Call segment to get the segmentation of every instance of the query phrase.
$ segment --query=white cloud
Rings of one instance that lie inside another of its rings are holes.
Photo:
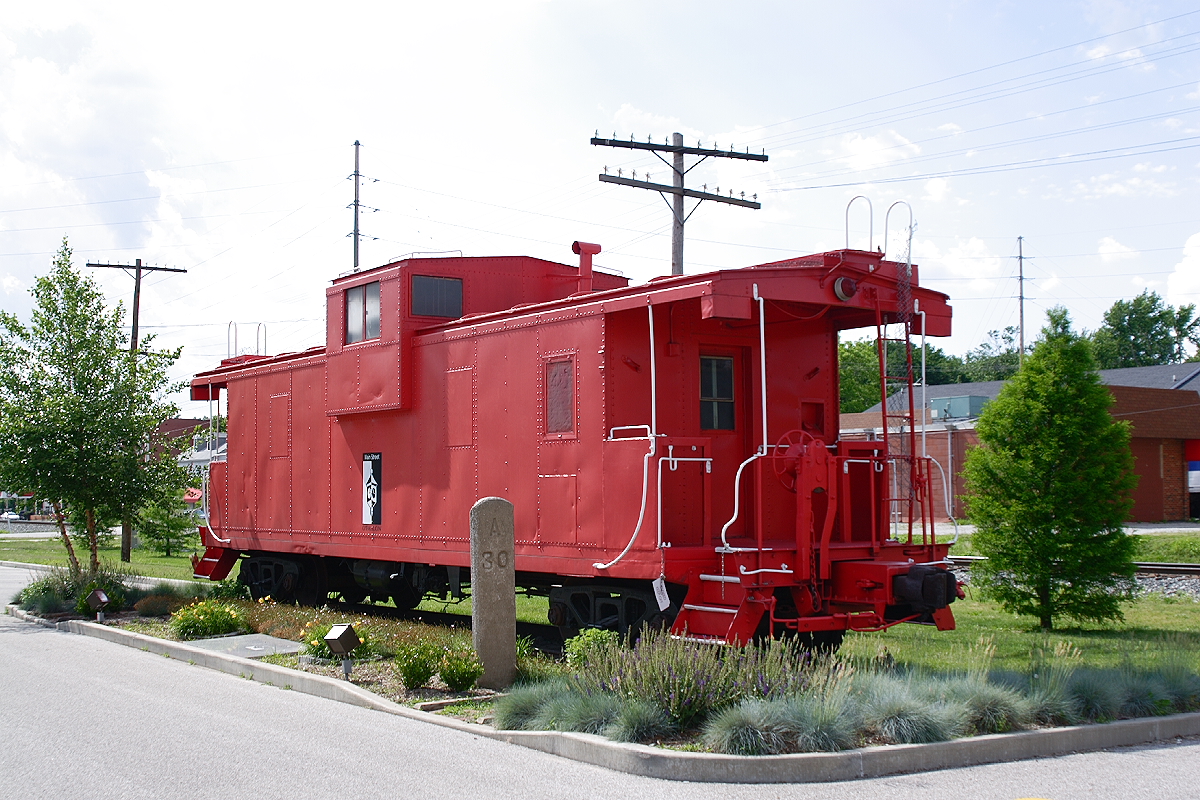
[[[1177,305],[1200,303],[1200,232],[1188,238],[1183,248],[1183,258],[1174,268],[1167,280],[1167,295],[1170,303]]]
[[[949,196],[950,188],[949,183],[946,179],[940,178],[935,178],[926,182],[925,187],[925,199],[935,203],[943,202]]]
[[[955,123],[948,123],[938,126],[937,130],[946,132],[955,135],[959,134],[963,131],[962,127]]]
[[[1200,84],[1197,84],[1197,89],[1194,91],[1187,94],[1186,97],[1189,99],[1200,99]]]
[[[859,171],[880,167],[920,154],[919,147],[895,131],[888,131],[871,137],[865,137],[858,133],[846,135],[841,143],[843,155],[841,160],[854,170]]]
[[[1099,45],[1085,52],[1087,57],[1093,59],[1100,59],[1108,56],[1111,52],[1110,48],[1105,45]]]
[[[1104,237],[1099,242],[1097,251],[1104,263],[1112,263],[1135,257],[1136,255],[1133,249],[1122,244],[1112,237]]]
[[[969,281],[957,282],[953,285],[954,293],[978,293],[985,294],[996,290],[998,283],[1006,274],[1006,258],[993,253],[982,239],[973,237],[965,241],[960,241],[943,252],[933,240],[919,239],[914,241],[914,260],[923,265],[922,281],[926,282],[935,277],[969,278]]]
[[[1075,193],[1090,199],[1113,197],[1166,197],[1176,195],[1177,191],[1174,185],[1151,179],[1136,176],[1122,179],[1118,174],[1103,174],[1092,177],[1086,181],[1077,181],[1074,187]]]
[[[10,273],[6,273],[0,280],[0,287],[6,295],[11,295],[26,288],[26,284],[18,278]]]

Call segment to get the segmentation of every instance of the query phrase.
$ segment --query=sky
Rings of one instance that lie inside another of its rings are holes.
[[[758,197],[761,210],[704,202],[686,223],[685,272],[741,267],[844,247],[885,246],[891,258],[907,246],[908,206],[913,214],[912,256],[924,285],[949,294],[955,333],[933,343],[961,355],[1018,320],[1018,237],[1023,237],[1027,339],[1032,340],[1051,306],[1066,306],[1078,329],[1094,330],[1112,303],[1150,289],[1175,306],[1200,301],[1200,4],[1169,2],[694,2],[611,0],[323,4],[309,3],[22,3],[0,0],[0,308],[28,318],[31,287],[67,236],[77,264],[135,262],[187,270],[150,274],[142,285],[140,327],[162,346],[184,346],[175,377],[187,379],[235,350],[276,354],[324,344],[324,287],[352,267],[353,142],[361,140],[362,267],[376,266],[410,253],[459,252],[466,256],[527,255],[572,264],[575,239],[602,244],[597,267],[621,272],[637,283],[670,272],[670,212],[659,193],[598,182],[604,170],[669,183],[668,169],[650,153],[591,146],[592,135],[662,142],[678,130],[688,143],[767,153],[769,162],[709,158],[688,173],[688,186]],[[131,304],[134,280],[120,269],[93,269],[109,303]],[[204,416],[208,407],[177,396],[184,415]]]

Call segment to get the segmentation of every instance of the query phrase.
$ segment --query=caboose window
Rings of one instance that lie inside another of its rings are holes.
[[[700,410],[701,430],[735,430],[734,376],[733,359],[726,357],[700,357]]]
[[[551,434],[571,433],[574,429],[574,400],[575,390],[573,376],[573,364],[570,359],[549,361],[546,366],[546,433]]]
[[[345,340],[347,344],[380,337],[380,285],[378,281],[346,290],[346,336]]]
[[[415,316],[426,316],[443,317],[456,319],[462,316],[463,294],[461,279],[417,275],[412,275],[412,286],[411,314]]]

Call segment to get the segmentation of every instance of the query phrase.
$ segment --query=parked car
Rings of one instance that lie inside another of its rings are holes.
[[[14,511],[5,511],[2,513],[0,513],[0,519],[7,520],[20,520],[24,517],[18,512]]]

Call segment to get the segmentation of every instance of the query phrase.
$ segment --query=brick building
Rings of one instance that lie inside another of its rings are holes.
[[[1115,400],[1110,412],[1114,418],[1131,422],[1131,447],[1139,479],[1130,522],[1179,521],[1193,516],[1193,504],[1200,495],[1189,495],[1189,456],[1200,456],[1200,364],[1187,364],[1099,371]],[[979,443],[974,427],[980,408],[999,394],[1003,381],[970,384],[954,384],[925,387],[926,418],[924,432],[917,431],[918,451],[924,450],[942,469],[934,468],[933,505],[936,517],[945,519],[948,509],[957,519],[964,516],[963,494],[965,487],[961,471],[967,452]],[[879,406],[859,414],[842,414],[840,425],[842,438],[851,440],[881,437]],[[915,391],[918,407],[923,399],[920,387]],[[901,394],[895,401],[906,404]]]

